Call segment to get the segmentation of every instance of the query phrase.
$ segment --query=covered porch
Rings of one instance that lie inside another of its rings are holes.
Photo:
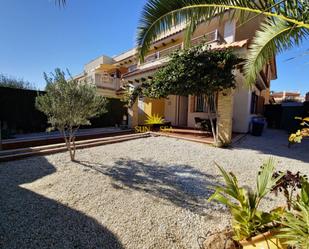
[[[208,117],[208,113],[206,111],[205,104],[206,104],[201,96],[180,96],[172,95],[165,99],[155,100],[144,98],[139,99],[129,111],[129,123],[132,128],[138,125],[144,125],[145,117],[155,115],[163,117],[166,122],[171,125],[172,130],[168,132],[162,132],[166,135],[188,137],[190,140],[195,139],[202,140],[208,143],[213,143],[213,139],[210,131],[205,131],[199,124],[201,120],[207,121]],[[222,144],[230,144],[232,141],[232,136],[233,100],[233,90],[228,90],[217,95],[216,99],[218,116],[216,120],[219,139]]]

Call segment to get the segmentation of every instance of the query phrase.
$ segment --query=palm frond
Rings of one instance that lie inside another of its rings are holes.
[[[301,28],[294,25],[283,20],[277,19],[273,20],[269,19],[261,25],[261,30],[257,31],[252,43],[250,47],[250,50],[245,67],[245,75],[247,84],[250,85],[254,84],[257,76],[263,68],[275,54],[280,53],[301,43],[303,39],[307,37],[309,33],[307,29]]]
[[[273,178],[273,173],[275,169],[275,163],[273,159],[271,157],[268,161],[263,164],[261,172],[258,174],[257,179],[257,193],[260,199],[261,198],[262,198],[271,191],[271,190],[276,184],[281,177],[282,179],[283,173],[278,176],[279,177]]]
[[[137,43],[141,60],[143,59],[152,42],[164,33],[170,30],[173,26],[182,24],[189,25],[187,29],[192,32],[197,21],[208,21],[215,16],[221,16],[226,13],[230,15],[234,18],[236,16],[241,19],[246,19],[249,12],[250,13],[260,14],[275,18],[279,18],[288,22],[295,24],[299,27],[309,28],[308,20],[309,18],[309,14],[306,10],[306,0],[303,4],[301,1],[289,1],[289,4],[285,4],[286,0],[270,0],[266,1],[262,0],[255,1],[233,0],[180,0],[176,1],[164,0],[148,0],[143,10],[138,29],[137,39]]]

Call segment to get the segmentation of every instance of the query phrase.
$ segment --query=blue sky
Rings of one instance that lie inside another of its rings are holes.
[[[14,76],[28,80],[39,88],[44,88],[45,84],[42,76],[43,72],[51,72],[57,67],[69,69],[73,75],[81,72],[84,64],[102,54],[113,56],[129,49],[135,45],[136,28],[142,7],[146,0],[69,0],[66,8],[62,9],[55,6],[53,0],[0,0],[1,13],[0,18],[0,73]],[[309,56],[301,56],[309,46],[308,40],[302,46],[277,57],[278,71],[278,80],[272,82],[272,90],[298,90],[304,93],[309,91]],[[285,61],[292,56],[298,56],[295,60]]]

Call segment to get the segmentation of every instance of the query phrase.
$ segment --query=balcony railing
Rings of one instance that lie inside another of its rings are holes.
[[[182,44],[178,44],[178,45],[173,46],[169,48],[162,50],[150,55],[145,58],[145,63],[147,63],[152,62],[156,60],[161,59],[168,56],[173,52],[181,49],[182,48]]]
[[[191,45],[194,46],[195,46],[203,42],[210,43],[217,41],[219,41],[219,34],[217,29],[213,31],[201,36],[193,38],[191,41]]]
[[[116,78],[106,75],[96,75],[95,79],[96,77],[95,83],[97,87],[105,88],[113,90],[118,90],[120,87],[120,79]]]
[[[146,57],[145,58],[145,62],[142,64],[144,65],[164,58],[172,54],[172,52],[182,49],[183,45],[182,43],[171,47],[157,52],[149,55]],[[201,43],[202,42],[211,43],[217,41],[219,41],[219,34],[217,29],[213,31],[201,36],[193,38],[191,41],[191,45],[194,46],[195,46]]]

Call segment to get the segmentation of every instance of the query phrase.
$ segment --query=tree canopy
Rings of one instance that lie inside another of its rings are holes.
[[[217,110],[216,106],[217,102],[215,97],[218,92],[235,87],[235,74],[233,71],[241,60],[230,50],[212,50],[202,43],[201,45],[178,51],[172,54],[170,60],[160,69],[155,73],[152,80],[143,82],[140,86],[136,87],[131,94],[130,105],[132,105],[138,96],[144,96],[152,98],[165,98],[169,95],[180,95],[184,96],[193,95],[202,95],[205,97],[207,110],[205,110],[209,119],[213,136],[216,144],[218,144],[218,133],[215,124],[215,120],[217,117]]]
[[[95,86],[87,83],[78,82],[71,77],[68,81],[65,77],[65,73],[59,69],[56,69],[54,74],[50,76],[44,74],[47,85],[46,88],[46,94],[37,96],[36,105],[37,109],[45,113],[51,126],[51,129],[58,129],[63,135],[72,160],[75,158],[75,134],[81,125],[90,125],[89,119],[98,115],[106,111],[107,100],[101,96],[97,94]]]
[[[34,89],[35,87],[29,82],[22,79],[18,79],[11,76],[3,75],[5,74],[0,74],[0,87],[6,87],[20,89]]]
[[[200,45],[173,53],[166,65],[160,69],[154,74],[153,79],[145,82],[138,88],[135,90],[138,94],[153,98],[164,98],[170,95],[182,95],[182,96],[203,94],[210,95],[222,90],[235,87],[235,75],[232,73],[236,66],[241,61],[233,53],[231,50],[212,50],[204,45]],[[136,98],[136,93],[132,95]]]

